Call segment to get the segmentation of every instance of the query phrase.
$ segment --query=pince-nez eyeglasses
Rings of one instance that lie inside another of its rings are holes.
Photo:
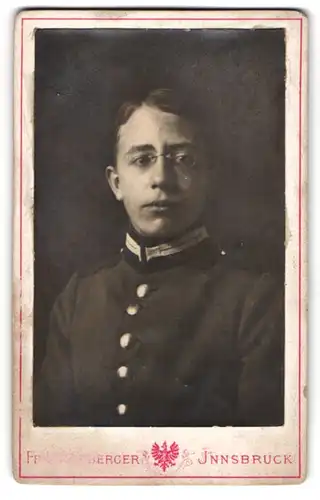
[[[158,158],[163,157],[171,166],[186,168],[190,169],[196,167],[196,156],[194,152],[188,151],[178,151],[174,152],[171,152],[159,154],[149,153],[147,152],[136,155],[129,159],[129,163],[135,165],[142,167],[148,167],[153,165],[157,162]]]

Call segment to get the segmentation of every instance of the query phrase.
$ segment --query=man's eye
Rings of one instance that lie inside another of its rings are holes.
[[[178,165],[193,166],[195,162],[195,159],[193,155],[189,153],[180,153],[175,155],[175,163]]]
[[[144,154],[136,157],[132,159],[131,163],[138,166],[142,166],[141,167],[150,165],[152,162],[154,157],[153,156],[148,154]]]
[[[188,160],[189,156],[187,153],[182,153],[175,155],[175,161],[178,163],[180,163]]]

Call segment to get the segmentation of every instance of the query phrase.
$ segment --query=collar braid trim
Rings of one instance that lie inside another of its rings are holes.
[[[184,236],[166,243],[151,247],[141,247],[127,232],[125,244],[129,251],[138,257],[139,261],[142,261],[143,249],[144,249],[146,260],[147,262],[158,257],[165,257],[179,253],[198,244],[208,237],[207,230],[203,226],[186,233]]]

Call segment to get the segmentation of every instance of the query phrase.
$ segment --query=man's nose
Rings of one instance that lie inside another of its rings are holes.
[[[175,185],[176,181],[174,169],[170,163],[169,159],[164,156],[166,155],[159,155],[156,160],[152,168],[152,188],[162,187],[171,187]]]

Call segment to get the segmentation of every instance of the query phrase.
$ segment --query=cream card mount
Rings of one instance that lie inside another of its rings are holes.
[[[306,194],[307,188],[307,19],[301,11],[145,10],[24,10],[17,15],[15,26],[14,79],[14,181],[13,344],[13,472],[18,482],[50,484],[274,484],[301,483],[306,475],[306,382],[307,272]]]

